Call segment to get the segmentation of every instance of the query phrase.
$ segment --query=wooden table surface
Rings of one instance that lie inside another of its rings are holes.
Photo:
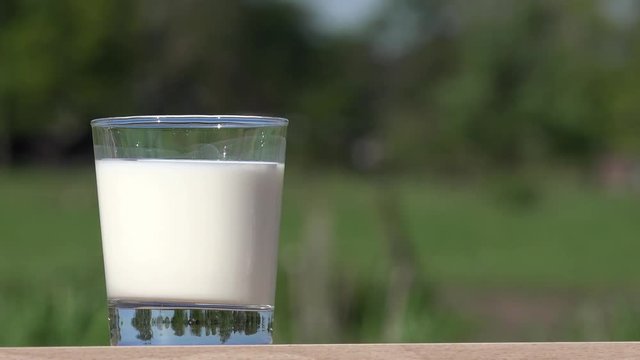
[[[355,359],[450,359],[463,360],[498,359],[640,359],[640,342],[586,342],[582,343],[471,343],[449,344],[380,344],[300,345],[217,346],[143,347],[58,347],[0,348],[0,359],[19,359],[23,360],[40,359],[178,359],[258,359],[263,360],[276,359],[299,360],[326,359],[348,360]]]

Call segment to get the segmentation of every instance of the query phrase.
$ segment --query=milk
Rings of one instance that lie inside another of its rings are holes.
[[[108,298],[112,300],[162,302],[167,301],[207,304],[249,305],[273,305],[274,298],[282,186],[284,164],[261,162],[237,162],[193,160],[129,160],[105,159],[96,161],[96,169],[104,261]]]

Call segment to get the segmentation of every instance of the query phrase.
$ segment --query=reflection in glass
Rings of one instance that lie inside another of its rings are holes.
[[[273,311],[259,311],[204,309],[166,309],[160,308],[150,309],[122,308],[112,307],[109,315],[118,320],[111,323],[119,324],[111,329],[111,345],[138,345],[189,344],[196,341],[201,344],[203,340],[210,344],[245,343],[271,343],[273,321],[272,316]]]

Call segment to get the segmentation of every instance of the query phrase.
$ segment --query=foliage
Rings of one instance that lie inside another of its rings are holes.
[[[384,146],[386,157],[401,168],[418,169],[430,167],[442,170],[513,168],[542,163],[569,162],[587,166],[606,152],[633,153],[638,150],[637,100],[638,21],[621,22],[600,2],[507,1],[485,0],[476,2],[394,1],[361,33],[350,35],[316,33],[309,25],[308,15],[292,2],[274,1],[262,2],[158,1],[29,1],[5,0],[0,11],[0,146],[4,161],[68,161],[76,156],[88,159],[90,141],[87,120],[100,116],[152,113],[252,113],[290,116],[290,161],[300,164],[350,165],[352,148],[363,138],[373,138]]]

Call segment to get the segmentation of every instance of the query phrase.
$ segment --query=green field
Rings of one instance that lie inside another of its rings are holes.
[[[634,339],[640,332],[635,285],[640,283],[640,271],[636,267],[636,257],[640,250],[640,200],[631,194],[611,194],[574,181],[543,182],[533,186],[494,181],[463,186],[411,177],[397,177],[381,183],[364,177],[333,172],[315,175],[287,174],[285,188],[276,317],[277,342],[448,341],[501,340],[504,334],[511,334],[510,340]],[[0,319],[6,330],[0,334],[0,345],[95,345],[107,343],[106,307],[94,176],[90,169],[21,169],[0,171]],[[535,315],[541,306],[545,315],[555,312],[561,314],[545,323]],[[525,325],[508,321],[520,319]],[[561,328],[553,321],[561,319]]]

